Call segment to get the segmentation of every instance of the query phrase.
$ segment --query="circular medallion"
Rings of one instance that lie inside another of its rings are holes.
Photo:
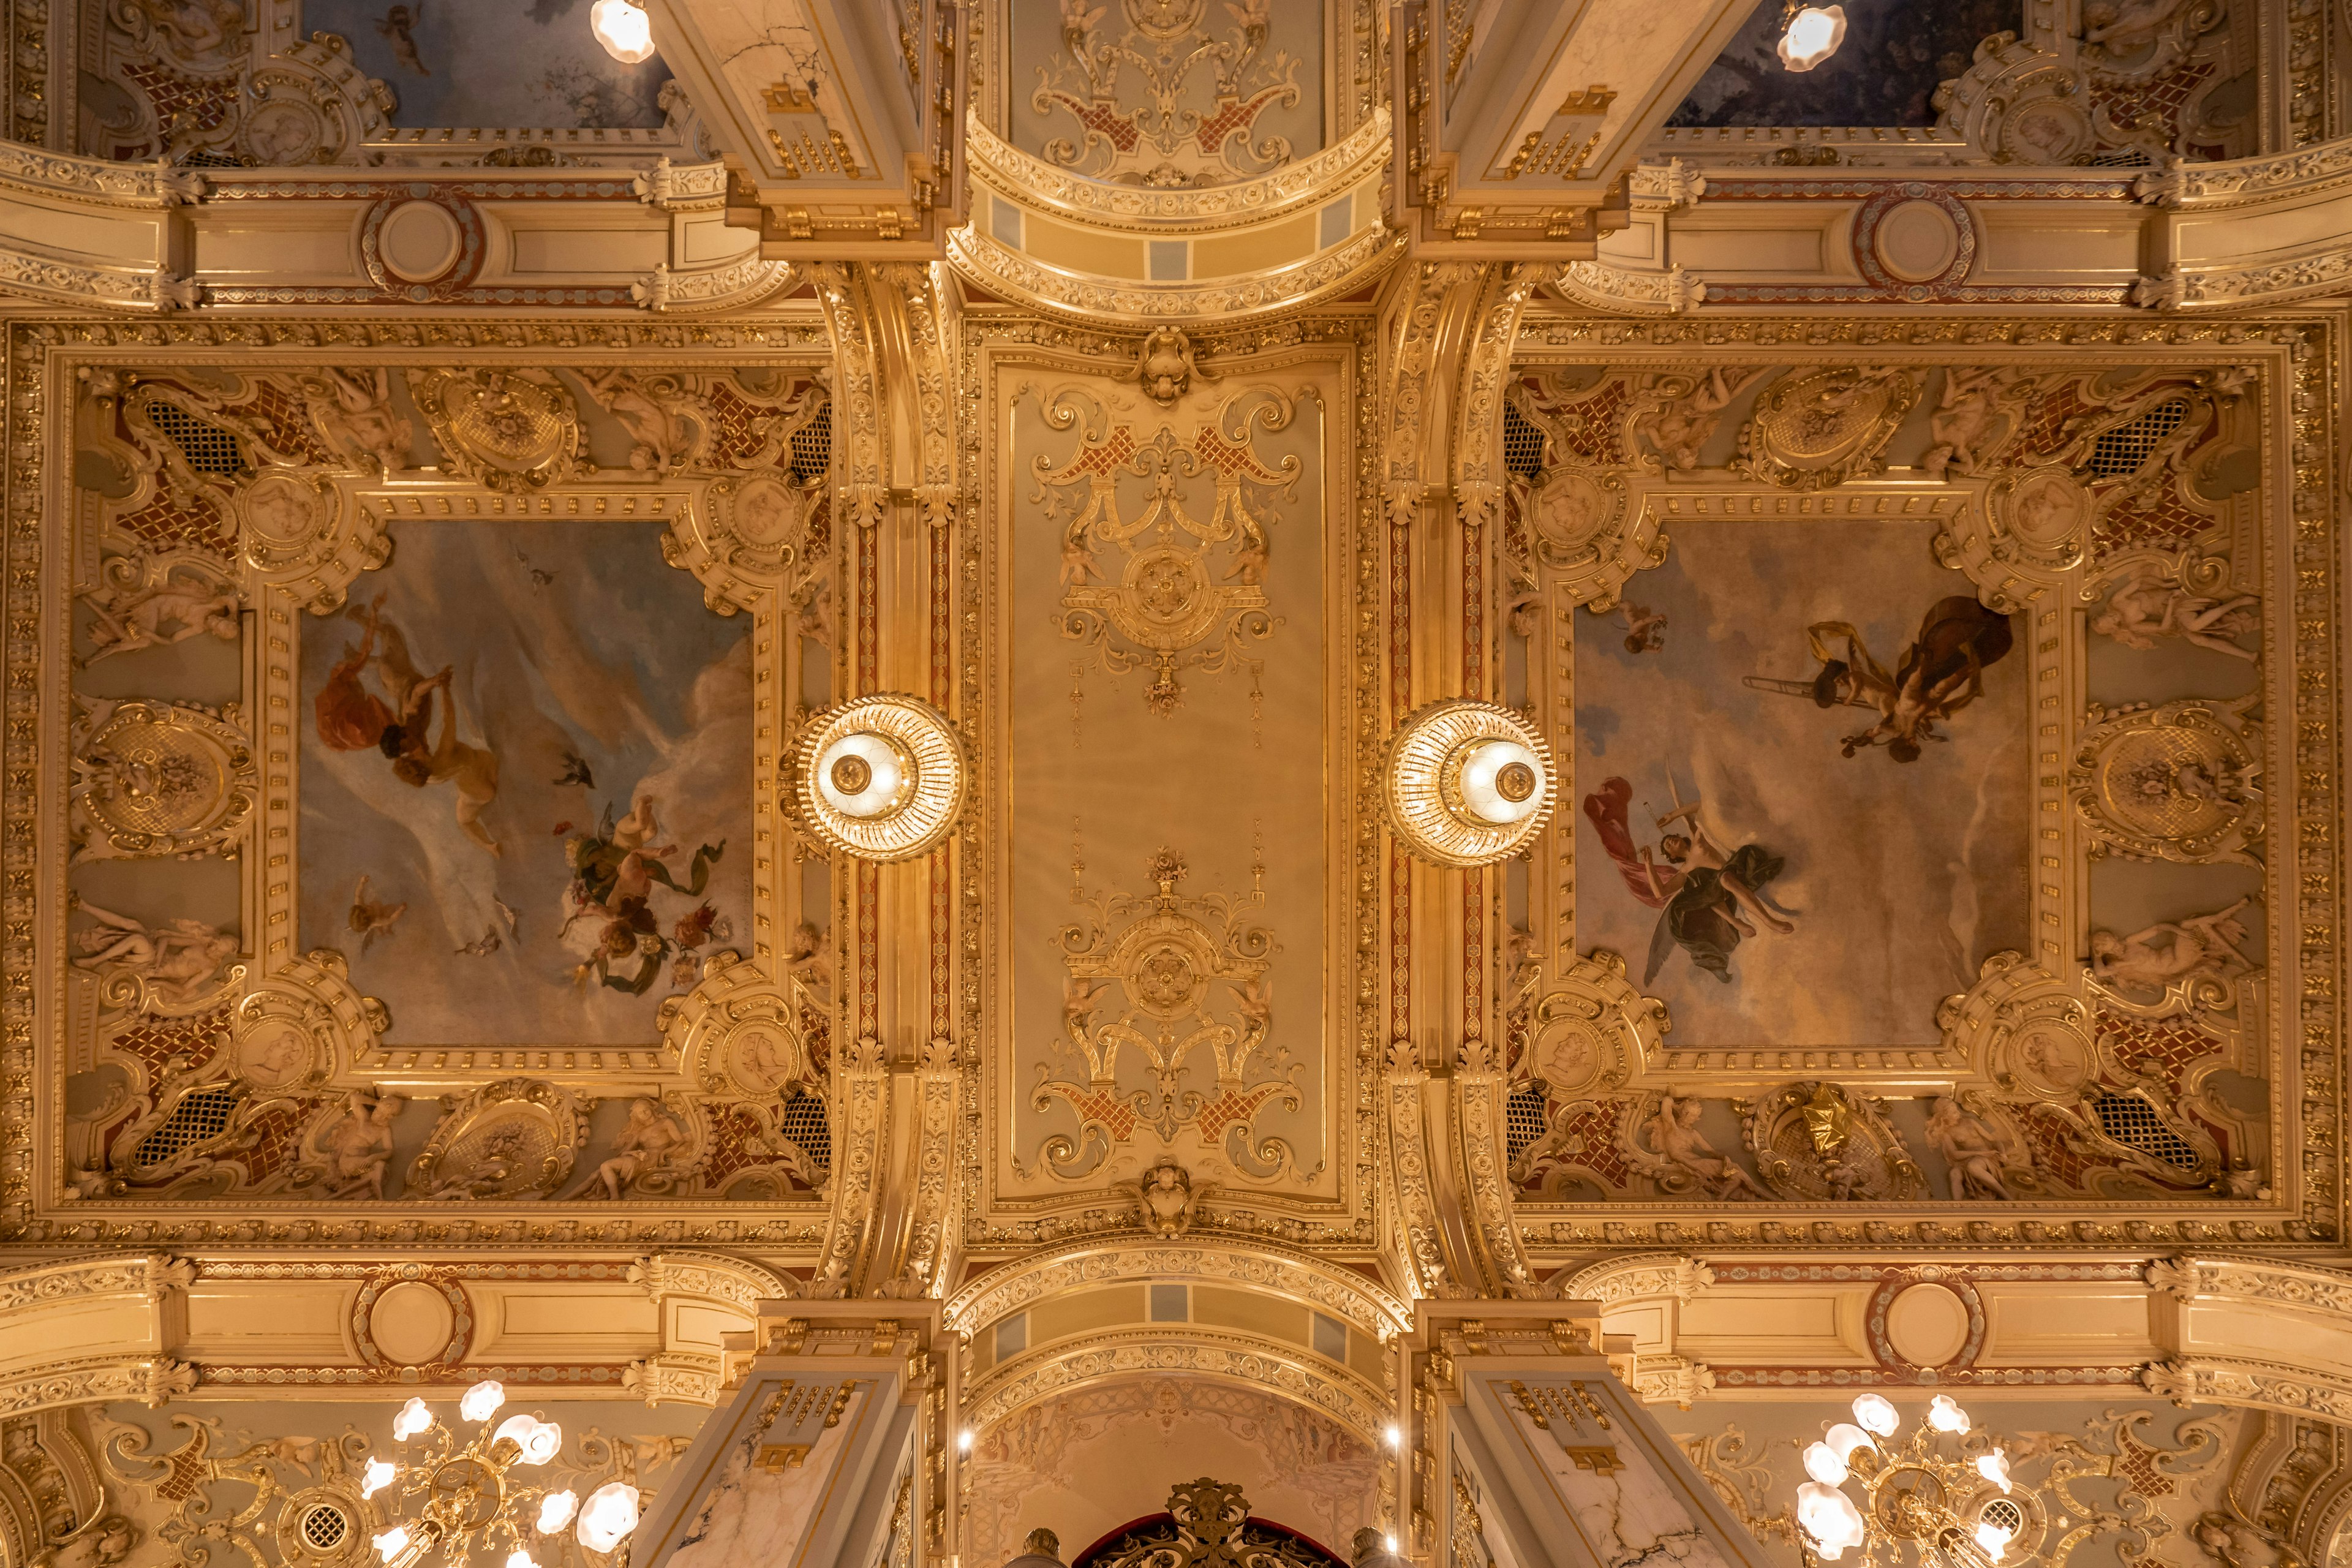
[[[2054,1023],[2028,1026],[2012,1038],[2011,1056],[2014,1074],[2029,1088],[2043,1096],[2070,1100],[2091,1079],[2093,1066],[2089,1047],[2077,1031]]]
[[[238,1078],[264,1090],[282,1089],[305,1078],[310,1069],[313,1047],[312,1037],[298,1024],[286,1018],[272,1019],[238,1036],[234,1047],[234,1064]]]
[[[726,1059],[730,1078],[746,1092],[762,1098],[779,1093],[784,1086],[801,1079],[807,1069],[806,1055],[801,1044],[788,1030],[770,1024],[740,1028],[727,1042]]]
[[[242,492],[241,502],[243,531],[248,539],[271,546],[284,547],[299,543],[310,538],[318,526],[320,510],[316,493],[300,480],[282,472],[267,472],[257,479]]]
[[[240,135],[257,163],[264,166],[284,166],[310,163],[322,144],[324,123],[318,110],[290,100],[276,100],[261,102],[247,114]]]
[[[1537,731],[1517,711],[1494,704],[1456,698],[1430,704],[1409,717],[1391,740],[1383,770],[1383,792],[1391,826],[1413,854],[1435,863],[1466,868],[1496,863],[1518,853],[1542,829],[1555,805],[1556,784],[1549,748]]]
[[[879,695],[856,700],[814,715],[796,740],[785,765],[789,805],[803,827],[833,848],[860,858],[884,863],[910,858],[929,851],[952,831],[966,797],[970,772],[961,739],[939,710],[910,696]]]
[[[1953,1290],[1941,1284],[1920,1282],[1906,1287],[1887,1305],[1885,1329],[1890,1347],[1906,1361],[1917,1367],[1942,1367],[1958,1356],[1968,1342],[1970,1325],[1967,1303]]]
[[[1890,274],[1906,282],[1921,282],[1942,276],[1957,257],[1962,241],[1959,228],[1953,217],[1933,200],[1916,199],[1898,203],[1880,219],[1873,241],[1878,258]]]
[[[408,1280],[391,1285],[376,1300],[367,1320],[369,1336],[387,1362],[403,1366],[423,1365],[438,1361],[446,1352],[456,1331],[455,1307],[439,1288],[421,1281]]]
[[[1534,496],[1530,507],[1533,524],[1538,533],[1559,549],[1573,550],[1588,541],[1608,517],[1609,499],[1591,477],[1572,469],[1563,469],[1548,479]]]
[[[429,200],[410,200],[392,209],[383,219],[376,239],[385,269],[405,282],[426,282],[442,276],[457,260],[464,241],[460,224],[446,208]]]
[[[2081,538],[2091,510],[2091,498],[2064,468],[2053,466],[2029,470],[2015,480],[2007,493],[2006,516],[2011,536],[2032,550],[2063,566],[2069,565],[2079,556]]]
[[[761,475],[744,479],[734,491],[728,517],[730,532],[740,543],[761,551],[788,542],[798,522],[799,509],[793,492],[776,478]]]

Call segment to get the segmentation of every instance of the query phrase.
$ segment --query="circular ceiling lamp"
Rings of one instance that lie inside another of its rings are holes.
[[[589,17],[592,33],[608,54],[621,63],[633,65],[644,62],[656,53],[648,16],[642,0],[595,0]]]
[[[1405,719],[1390,743],[1383,768],[1383,795],[1391,826],[1415,856],[1440,865],[1472,868],[1493,864],[1517,855],[1541,831],[1555,807],[1557,782],[1549,746],[1520,713],[1496,704],[1455,698],[1428,704]]]
[[[1842,5],[1819,5],[1797,4],[1797,0],[1789,0],[1784,14],[1784,33],[1778,45],[1778,53],[1786,68],[1793,72],[1809,71],[1836,52],[1845,36],[1847,20]]]
[[[884,693],[857,699],[813,714],[790,750],[785,765],[788,807],[800,825],[831,847],[858,858],[885,863],[914,858],[931,850],[952,832],[965,801],[971,773],[961,738],[940,710],[911,696]]]

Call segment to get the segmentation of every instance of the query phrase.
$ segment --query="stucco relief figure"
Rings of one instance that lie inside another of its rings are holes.
[[[1661,1163],[1693,1179],[1702,1191],[1714,1199],[1764,1199],[1768,1195],[1752,1176],[1718,1151],[1697,1127],[1703,1103],[1694,1099],[1676,1100],[1672,1094],[1662,1094],[1657,1110],[1646,1123],[1651,1150]],[[1671,1192],[1685,1184],[1671,1173],[1664,1178]]]
[[[241,630],[239,594],[232,587],[205,581],[176,570],[152,583],[136,584],[114,581],[85,596],[94,614],[89,635],[96,649],[86,662],[143,648],[173,645],[204,634],[227,643],[237,641]]]
[[[689,1150],[691,1140],[678,1118],[652,1100],[640,1097],[632,1101],[627,1122],[614,1141],[615,1153],[600,1164],[592,1178],[592,1189],[600,1185],[604,1197],[618,1200],[631,1184],[648,1190],[666,1190],[680,1173],[674,1167]]]
[[[392,372],[382,367],[367,370],[327,367],[316,380],[305,379],[301,384],[315,419],[329,438],[346,449],[372,457],[387,476],[407,468],[414,437],[413,422],[398,414],[393,401]]]
[[[1139,1180],[1114,1184],[1114,1189],[1127,1194],[1136,1201],[1142,1224],[1164,1237],[1171,1238],[1183,1235],[1192,1223],[1197,1205],[1213,1188],[1213,1184],[1194,1184],[1186,1169],[1171,1159],[1163,1159],[1142,1173]]]
[[[2094,931],[2089,938],[2093,975],[2112,985],[2162,992],[2175,984],[2204,979],[2224,983],[2256,967],[2238,945],[2248,936],[2248,928],[2236,915],[2252,901],[2249,896],[2217,912],[2174,922],[2159,922],[2126,937],[2105,931]]]
[[[2252,662],[2259,659],[2259,652],[2241,646],[2238,639],[2260,629],[2259,599],[2252,595],[2235,595],[2226,599],[2197,595],[2168,580],[2165,568],[2153,563],[2141,563],[2110,595],[2106,607],[2090,620],[2091,630],[2124,645],[2144,650],[2156,648],[2159,638],[2178,637],[2211,651]]]
[[[1943,480],[1953,468],[1967,475],[1978,471],[1979,447],[1994,425],[1999,400],[2021,380],[2021,373],[2011,367],[1969,371],[1954,368],[1947,371],[1929,424],[1930,447],[1921,458],[1920,467],[1932,479]]]
[[[832,964],[830,957],[824,952],[823,935],[814,922],[804,920],[795,925],[789,939],[786,955],[787,969],[796,986],[812,997],[820,999],[829,995],[832,983]]]
[[[696,421],[682,408],[682,392],[674,377],[643,377],[614,367],[599,371],[584,369],[578,374],[592,397],[623,426],[635,441],[630,458],[632,469],[668,470],[684,462],[694,446]]]
[[[394,1149],[393,1126],[407,1102],[395,1093],[378,1096],[356,1090],[347,1096],[343,1112],[311,1137],[304,1163],[318,1173],[326,1195],[336,1198],[362,1195],[382,1199],[384,1177]]]
[[[220,987],[224,967],[239,953],[240,941],[205,922],[184,917],[163,921],[152,928],[130,917],[114,913],[84,901],[78,908],[100,923],[76,933],[75,941],[83,955],[71,960],[78,968],[136,977],[148,1002],[175,1008],[200,1003]]]
[[[1927,1141],[1940,1154],[1947,1165],[1951,1197],[1955,1200],[1985,1198],[2008,1200],[2013,1196],[2001,1178],[2003,1151],[2000,1141],[1979,1119],[1966,1110],[1949,1095],[1936,1098],[1925,1127]]]
[[[1685,471],[1698,468],[1701,449],[1716,433],[1729,405],[1768,370],[1753,369],[1727,377],[1720,365],[1696,378],[1662,377],[1654,384],[1667,396],[1664,406],[1633,420],[1633,434],[1646,437],[1667,468]]]
[[[2224,1568],[2302,1568],[2302,1558],[2292,1547],[2260,1527],[2229,1514],[2210,1511],[2200,1518],[2189,1532],[2208,1557]]]

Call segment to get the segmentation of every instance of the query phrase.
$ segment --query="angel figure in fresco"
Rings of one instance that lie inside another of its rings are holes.
[[[336,751],[383,750],[388,758],[400,755],[400,739],[385,747],[384,737],[394,725],[421,733],[430,720],[433,691],[441,684],[438,677],[429,680],[417,670],[399,626],[383,616],[383,595],[366,605],[353,604],[346,613],[363,628],[360,641],[347,645],[342,658],[333,665],[314,700],[314,721],[320,742]]]
[[[410,907],[405,901],[394,903],[370,899],[370,878],[362,873],[355,888],[347,922],[351,931],[361,938],[361,952],[363,957],[377,936],[388,933]]]
[[[457,740],[456,731],[457,714],[450,671],[446,667],[415,690],[428,713],[430,692],[437,687],[443,696],[438,738],[428,749],[425,743],[425,724],[421,717],[414,722],[389,725],[380,739],[380,748],[393,759],[394,775],[415,789],[445,782],[455,785],[454,816],[462,833],[496,857],[504,854],[501,847],[480,820],[483,813],[497,796],[499,761],[492,752]]]
[[[1703,1103],[1696,1099],[1676,1100],[1671,1093],[1661,1094],[1659,1108],[1646,1125],[1652,1150],[1660,1160],[1695,1176],[1706,1194],[1719,1201],[1738,1198],[1764,1199],[1769,1195],[1745,1170],[1719,1152],[1697,1127]]]
[[[1633,788],[1622,777],[1611,777],[1583,801],[1583,808],[1634,898],[1662,913],[1652,938],[1643,979],[1645,986],[1654,980],[1677,945],[1701,968],[1727,984],[1731,981],[1730,958],[1743,939],[1758,936],[1759,925],[1784,935],[1794,932],[1793,911],[1777,904],[1764,889],[1784,869],[1784,859],[1752,842],[1728,850],[1701,824],[1699,802],[1681,803],[1655,821],[1662,836],[1656,847],[1635,844],[1626,819]],[[1666,831],[1679,822],[1681,831]]]
[[[573,984],[585,987],[592,976],[603,986],[641,995],[653,985],[666,961],[679,951],[674,937],[662,934],[650,907],[651,889],[656,883],[690,899],[700,899],[709,882],[709,866],[723,855],[724,843],[700,845],[691,860],[688,883],[682,886],[665,861],[678,851],[677,845],[656,846],[650,842],[660,834],[655,796],[637,795],[628,814],[615,821],[609,804],[595,834],[573,836],[566,844],[572,911],[563,927],[565,932],[583,919],[601,921],[593,952],[572,971]],[[637,962],[635,973],[614,973],[615,967],[625,970],[632,957]]]
[[[1663,649],[1664,631],[1668,622],[1666,616],[1629,601],[1621,601],[1617,610],[1627,629],[1623,643],[1627,652],[1633,655]]]
[[[1927,610],[1915,641],[1906,647],[1892,674],[1872,656],[1854,626],[1840,621],[1816,623],[1807,627],[1809,644],[1821,667],[1808,690],[1818,707],[1857,706],[1875,708],[1881,716],[1872,728],[1841,738],[1842,755],[1851,758],[1862,750],[1885,745],[1891,759],[1900,764],[1918,761],[1926,740],[1942,738],[1937,727],[1983,694],[1983,670],[2009,654],[2014,643],[2011,617],[1988,609],[1972,596],[1956,595],[1939,600]],[[1772,682],[1750,677],[1746,685],[1787,690],[1796,683]]]
[[[2177,637],[2209,650],[2252,662],[2260,658],[2258,652],[2240,646],[2237,639],[2259,628],[2259,601],[2254,595],[2239,595],[2223,600],[2195,595],[2184,587],[2168,582],[2166,571],[2155,563],[2142,562],[2111,594],[2106,607],[2091,620],[2090,630],[2142,651],[2156,647],[2158,638]]]
[[[2174,983],[2207,978],[2224,982],[2256,967],[2238,945],[2248,936],[2247,926],[2236,916],[2251,900],[2251,895],[2217,912],[2176,922],[2160,922],[2122,938],[2108,931],[2095,930],[2090,935],[2091,968],[2095,977],[2111,984],[2164,991]]]

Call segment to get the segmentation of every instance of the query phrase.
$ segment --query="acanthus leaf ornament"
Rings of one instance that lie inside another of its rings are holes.
[[[1495,703],[1449,698],[1425,706],[1404,720],[1391,741],[1381,771],[1381,793],[1391,826],[1412,853],[1433,863],[1465,868],[1495,864],[1518,854],[1545,828],[1557,802],[1557,776],[1549,745],[1523,714]]]
[[[797,825],[832,849],[861,859],[887,863],[914,858],[930,851],[953,832],[969,794],[971,770],[963,740],[946,716],[917,697],[880,693],[853,700],[814,714],[803,727],[783,763],[787,807]]]

